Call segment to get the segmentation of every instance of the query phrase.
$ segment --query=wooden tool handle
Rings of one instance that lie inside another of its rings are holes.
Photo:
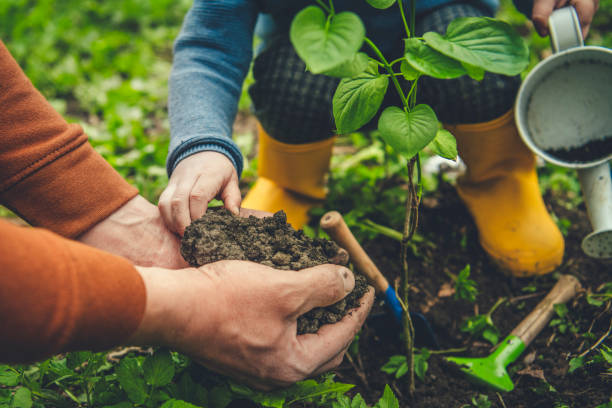
[[[512,333],[522,339],[527,347],[531,342],[548,323],[554,314],[554,305],[565,303],[575,296],[578,291],[581,287],[580,283],[573,275],[562,275],[558,281],[543,300],[537,305],[533,311],[516,326]]]
[[[365,275],[370,283],[372,284],[377,292],[383,293],[387,290],[389,283],[358,242],[346,224],[341,214],[336,211],[330,211],[323,216],[319,224],[323,229],[339,246],[343,248],[349,253],[350,259],[358,271]]]

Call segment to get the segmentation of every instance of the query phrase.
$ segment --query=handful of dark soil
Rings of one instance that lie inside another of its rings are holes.
[[[246,218],[235,216],[224,208],[208,209],[206,214],[186,228],[181,244],[181,254],[190,265],[198,266],[222,260],[247,260],[283,270],[298,270],[326,263],[346,264],[347,259],[339,252],[339,248],[334,242],[319,238],[311,239],[301,231],[297,231],[287,224],[285,212],[279,211],[271,217],[259,218],[252,216]],[[350,310],[359,306],[359,300],[367,290],[367,281],[363,275],[355,273],[355,289],[342,300],[326,308],[316,308],[298,318],[298,334],[317,332],[321,325],[338,322]]]

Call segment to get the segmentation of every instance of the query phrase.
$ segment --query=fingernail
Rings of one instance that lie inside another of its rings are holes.
[[[354,277],[352,273],[349,269],[345,268],[338,268],[337,270],[341,277],[343,281],[345,293],[347,293],[351,292],[354,288],[355,284]]]

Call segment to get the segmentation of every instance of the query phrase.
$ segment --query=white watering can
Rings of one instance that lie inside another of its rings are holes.
[[[515,108],[515,118],[520,135],[530,149],[547,161],[560,166],[577,169],[588,215],[594,231],[582,240],[582,249],[587,255],[597,258],[612,258],[612,185],[609,161],[612,157],[612,50],[596,46],[584,46],[579,21],[573,6],[555,10],[549,18],[551,44],[554,54],[539,63],[527,76],[520,87]]]

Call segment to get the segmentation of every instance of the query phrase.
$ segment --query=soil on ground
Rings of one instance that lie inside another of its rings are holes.
[[[185,231],[181,244],[181,254],[190,265],[198,266],[223,260],[246,260],[255,262],[281,270],[299,270],[327,263],[346,264],[349,257],[334,242],[319,238],[311,239],[301,231],[297,231],[287,222],[285,213],[280,211],[269,217],[259,218],[252,216],[247,218],[235,216],[225,209],[210,209],[199,219],[192,222]],[[298,318],[298,334],[317,332],[320,326],[337,322],[353,309],[359,306],[359,301],[368,289],[365,276],[355,273],[355,289],[342,300],[326,308],[316,308]]]
[[[336,371],[336,380],[358,385],[348,394],[360,393],[369,404],[374,404],[382,394],[385,384],[389,384],[398,397],[401,407],[430,408],[472,406],[472,398],[483,393],[494,408],[550,407],[593,408],[609,402],[612,397],[612,376],[597,350],[587,352],[591,345],[602,339],[602,344],[612,346],[610,334],[612,315],[610,301],[598,307],[587,303],[587,294],[596,292],[603,283],[612,281],[612,261],[588,258],[580,248],[581,239],[592,230],[583,204],[576,207],[562,195],[544,197],[550,212],[565,222],[566,249],[563,264],[553,273],[539,277],[518,279],[504,275],[488,257],[478,243],[478,234],[469,214],[450,184],[442,183],[435,194],[426,197],[421,206],[419,232],[425,239],[418,247],[418,253],[410,258],[410,268],[413,273],[413,291],[410,309],[424,314],[437,336],[438,352],[450,349],[465,349],[449,354],[469,356],[486,356],[492,352],[493,346],[481,338],[473,338],[461,330],[462,323],[468,318],[477,314],[485,314],[500,297],[507,300],[493,313],[492,318],[502,340],[528,314],[553,286],[560,274],[572,274],[580,280],[585,290],[567,304],[568,312],[563,331],[559,325],[544,329],[508,370],[515,385],[513,392],[498,393],[471,383],[445,363],[444,354],[431,354],[424,380],[416,379],[416,392],[410,397],[407,386],[407,377],[397,378],[380,370],[390,357],[404,352],[398,328],[378,300],[359,337],[359,353],[344,361]],[[400,275],[399,243],[381,236],[372,241],[362,243],[379,268],[392,281]],[[478,293],[475,302],[454,298],[454,282],[447,272],[457,275],[468,263],[471,267],[471,278],[477,283]],[[570,373],[569,360],[586,352],[585,360],[594,361]]]

